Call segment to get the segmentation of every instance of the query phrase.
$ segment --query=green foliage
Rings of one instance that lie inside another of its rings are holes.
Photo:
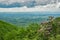
[[[13,30],[17,30],[18,29],[14,26],[5,22],[1,21],[0,22],[0,40],[4,40],[4,35]]]
[[[58,18],[55,18],[54,22],[55,22],[57,29],[57,33],[60,34],[60,17],[56,17]]]
[[[59,21],[60,23],[59,19],[60,20],[59,16],[57,19],[56,17],[53,21],[49,20],[49,22],[43,24],[39,24],[33,23],[31,24],[27,27],[17,27],[8,23],[1,21],[0,22],[0,40],[60,40],[60,28],[59,24],[60,26]]]

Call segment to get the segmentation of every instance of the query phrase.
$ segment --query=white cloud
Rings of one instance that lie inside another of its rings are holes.
[[[41,6],[37,6],[33,8],[27,8],[25,5],[24,7],[16,8],[0,8],[0,12],[40,12],[45,11],[54,12],[58,12],[56,11],[60,12],[57,10],[60,10],[59,8],[52,8],[54,9],[50,8],[51,9],[44,7],[42,8]],[[52,10],[53,10],[54,11],[52,11]]]
[[[42,8],[41,7],[41,6],[36,7],[32,8],[27,8],[25,5],[24,7],[16,8],[0,8],[0,12],[33,12],[40,11],[38,12],[43,11],[49,11],[53,10],[53,11],[57,11],[60,10],[60,9],[55,9],[54,7],[54,10],[52,9]],[[16,2],[23,2],[34,1],[32,0],[0,0],[1,3],[5,3],[9,5],[10,4]],[[37,3],[38,4],[41,2],[45,3],[44,2],[48,0],[35,0]]]
[[[9,4],[16,2],[20,2],[19,3],[23,2],[34,1],[32,0],[0,0],[0,3]],[[41,4],[45,3],[48,3],[52,0],[33,0],[36,1],[37,4],[43,3]],[[53,0],[55,1],[57,0]]]

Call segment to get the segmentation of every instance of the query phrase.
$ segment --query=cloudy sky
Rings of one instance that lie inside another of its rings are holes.
[[[0,8],[5,8],[18,7],[24,7],[22,6],[33,7],[39,5],[45,5],[51,2],[51,0],[0,0]],[[57,0],[53,0],[55,1]],[[59,1],[60,1],[60,0],[59,0]]]
[[[0,0],[0,12],[32,12],[32,11],[42,11],[45,10],[45,8],[43,8],[43,9],[39,8],[40,6],[46,5],[53,2],[55,3],[57,0]],[[57,1],[60,2],[60,0]],[[54,8],[54,10],[57,10]],[[39,6],[39,7],[36,6]],[[48,10],[50,11],[49,9]],[[36,7],[36,8],[35,8]],[[41,9],[41,10],[40,10]],[[46,9],[47,10],[47,9]]]

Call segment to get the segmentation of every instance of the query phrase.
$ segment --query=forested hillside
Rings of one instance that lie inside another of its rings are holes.
[[[0,22],[0,40],[4,40],[4,36],[9,32],[14,31],[12,30],[17,30],[17,27],[14,26],[8,23],[1,21]]]
[[[43,22],[40,24],[33,23],[29,25],[27,26],[29,27],[17,27],[11,24],[7,23],[3,21],[0,21],[0,40],[60,40],[60,17],[54,18],[50,16],[48,21],[47,22]]]

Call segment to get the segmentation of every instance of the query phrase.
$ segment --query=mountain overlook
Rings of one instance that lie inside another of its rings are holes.
[[[50,18],[49,22],[45,22],[40,24],[34,24],[34,23],[29,25],[28,27],[23,26],[25,27],[18,27],[20,28],[15,27],[15,26],[3,21],[0,21],[0,40],[49,40],[49,39],[53,40],[57,39],[55,40],[60,40],[60,17],[58,17],[54,19],[52,18],[54,17],[48,17]]]

